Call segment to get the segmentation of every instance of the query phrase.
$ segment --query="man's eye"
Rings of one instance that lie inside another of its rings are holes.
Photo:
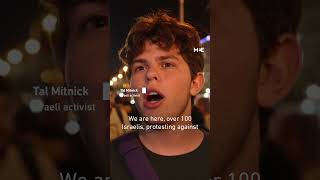
[[[162,68],[169,68],[174,67],[174,64],[166,62],[161,64]]]
[[[81,25],[81,29],[84,31],[88,31],[98,29],[106,28],[108,25],[108,23],[107,16],[101,15],[96,15],[92,16],[86,19],[84,23]]]
[[[143,66],[139,66],[135,68],[134,71],[135,72],[143,71],[145,68]]]

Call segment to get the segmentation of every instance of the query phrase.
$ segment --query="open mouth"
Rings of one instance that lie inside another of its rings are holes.
[[[157,92],[155,91],[148,93],[146,99],[148,102],[157,101],[159,101],[163,99],[163,96]]]
[[[144,103],[143,103],[146,108],[155,108],[159,107],[162,102],[163,98],[164,100],[164,95],[161,93],[155,90],[149,90],[145,96],[145,100]]]

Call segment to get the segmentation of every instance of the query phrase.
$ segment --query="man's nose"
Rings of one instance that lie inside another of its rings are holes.
[[[156,68],[151,68],[153,67],[149,68],[148,69],[146,73],[146,80],[149,81],[155,80],[159,80],[160,78],[158,71],[157,72]]]

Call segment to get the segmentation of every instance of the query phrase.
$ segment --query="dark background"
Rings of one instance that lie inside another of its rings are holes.
[[[8,1],[1,1],[0,8],[0,58],[5,60],[7,52],[13,48],[23,49],[24,42],[31,36],[39,39],[42,45],[39,54],[34,56],[29,55],[25,55],[21,64],[11,66],[11,71],[8,76],[4,77],[0,76],[1,92],[11,91],[15,91],[19,94],[23,94],[25,89],[30,89],[30,86],[40,81],[40,73],[45,69],[51,65],[50,62],[51,55],[48,47],[46,34],[39,30],[39,23],[45,14],[47,14],[47,10],[40,6],[39,1],[35,0],[12,0]],[[320,15],[319,11],[320,7],[320,0],[303,0],[303,16],[300,28],[304,58],[302,73],[292,92],[284,102],[287,103],[293,102],[299,104],[306,98],[306,89],[309,85],[314,84],[320,85],[320,53],[319,49],[320,45]],[[121,66],[117,57],[117,52],[123,43],[129,29],[134,22],[134,19],[139,16],[144,15],[152,10],[163,9],[167,9],[177,16],[179,11],[179,4],[178,0],[163,0],[159,1],[143,0],[111,0],[111,20],[112,68],[116,71]],[[82,168],[75,165],[85,162],[81,160],[81,143],[79,138],[70,141],[70,135],[66,134],[63,128],[64,122],[57,121],[59,115],[54,115],[48,114],[42,118],[48,121],[31,121],[33,119],[32,114],[23,114],[28,112],[23,111],[18,114],[23,120],[19,126],[20,130],[28,132],[31,131],[42,137],[50,140],[61,139],[70,144],[69,151],[77,153],[65,163],[62,163],[66,170],[72,168],[78,170]],[[208,10],[208,0],[201,1],[191,0],[185,0],[185,21],[197,27],[202,38],[209,33],[208,25],[209,21]],[[4,81],[16,85],[11,88],[3,88]],[[46,147],[58,147],[53,142],[51,145],[45,144]],[[320,112],[319,105],[316,113]]]

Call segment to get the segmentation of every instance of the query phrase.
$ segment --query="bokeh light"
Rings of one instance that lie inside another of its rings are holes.
[[[9,63],[10,62],[12,64],[18,64],[22,61],[23,57],[23,55],[21,51],[17,49],[13,49],[9,51],[7,55],[7,59]]]
[[[117,77],[113,77],[112,80],[113,82],[117,82]]]
[[[54,15],[50,14],[48,15],[43,19],[42,23],[42,27],[46,32],[51,33],[55,31],[57,22],[57,17]]]
[[[40,48],[40,46],[41,46],[39,41],[35,39],[30,39],[25,43],[25,48],[26,50],[29,54],[33,55],[39,52]]]
[[[73,135],[77,134],[80,130],[80,126],[78,122],[74,120],[70,120],[65,124],[65,128],[64,126],[66,132],[71,135]]]
[[[310,85],[308,88],[307,86],[306,93],[307,97],[311,99],[320,99],[320,87],[318,85],[314,84]]]
[[[306,114],[311,114],[315,113],[316,109],[316,106],[314,101],[310,99],[307,99],[303,100],[303,101],[300,106],[301,111]]]
[[[4,76],[3,77],[8,75],[11,69],[11,68],[10,64],[0,58],[0,76]]]
[[[118,79],[122,79],[123,77],[123,75],[122,74],[118,74],[117,78],[118,76]]]
[[[124,66],[123,69],[124,72],[127,72],[128,70],[128,66]]]
[[[44,105],[44,101],[43,103],[42,99],[38,98],[32,98],[29,103],[29,109],[32,110],[30,111],[34,113],[38,113],[42,112]]]

